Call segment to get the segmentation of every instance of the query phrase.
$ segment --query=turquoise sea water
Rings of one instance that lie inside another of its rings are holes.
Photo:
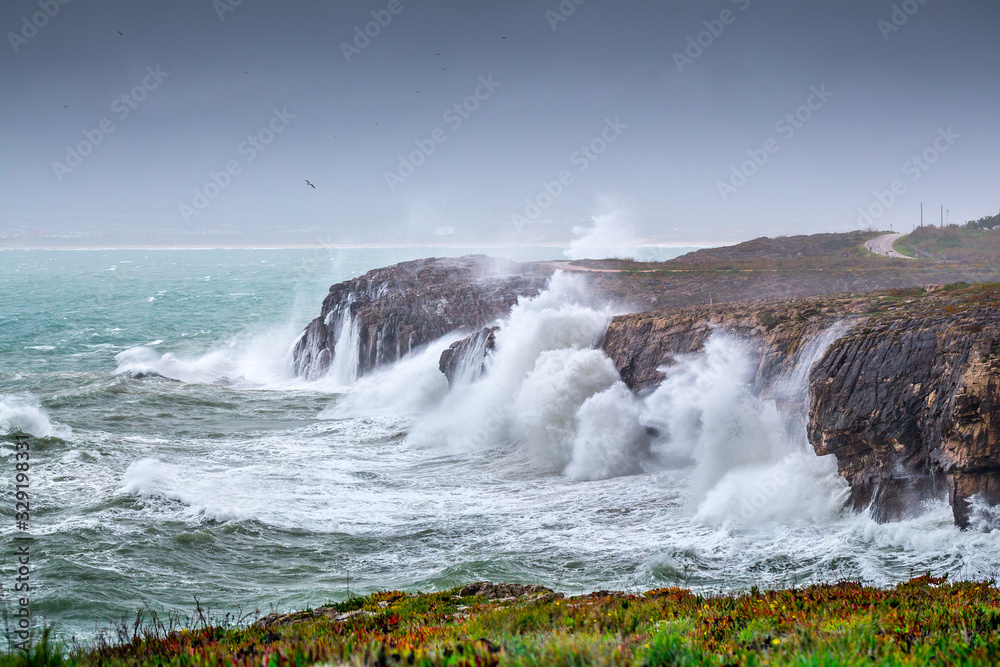
[[[727,521],[719,485],[695,498],[683,465],[648,465],[629,474],[589,480],[540,465],[511,442],[474,450],[415,443],[410,436],[419,415],[447,389],[422,360],[396,369],[374,388],[405,387],[383,402],[379,391],[297,380],[287,373],[287,353],[305,324],[316,315],[330,285],[379,266],[430,255],[461,254],[463,250],[370,249],[362,250],[199,250],[0,251],[0,475],[9,490],[14,479],[14,435],[31,433],[32,610],[64,636],[90,637],[109,622],[142,606],[191,612],[196,597],[213,610],[288,610],[318,605],[356,591],[395,588],[430,590],[478,579],[531,581],[565,589],[642,588],[677,583],[710,589],[850,576],[885,583],[927,568],[968,576],[996,571],[1000,562],[997,533],[958,533],[946,507],[934,506],[916,520],[879,527],[864,516],[834,512],[777,514],[755,524]],[[8,545],[15,534],[13,496],[0,501],[0,533]],[[4,591],[12,589],[15,563],[10,555],[0,562]],[[536,249],[515,259],[560,259],[560,249]]]

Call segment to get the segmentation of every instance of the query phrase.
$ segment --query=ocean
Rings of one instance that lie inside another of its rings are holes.
[[[800,413],[785,402],[753,395],[746,381],[751,362],[739,341],[716,335],[701,355],[679,361],[659,390],[639,398],[624,390],[607,358],[592,347],[614,309],[590,302],[580,277],[562,275],[543,295],[520,304],[500,332],[500,347],[486,377],[449,389],[436,358],[457,336],[448,337],[373,375],[298,380],[289,373],[289,352],[305,324],[317,315],[330,285],[401,260],[483,251],[478,249],[374,248],[333,250],[0,250],[0,473],[8,490],[0,504],[0,532],[9,546],[15,536],[31,535],[31,603],[36,625],[52,623],[58,636],[85,640],[140,608],[191,614],[197,604],[218,614],[298,610],[380,589],[439,590],[476,580],[531,582],[575,593],[601,589],[641,590],[673,584],[708,592],[853,579],[886,585],[927,571],[962,578],[993,577],[1000,568],[1000,531],[958,531],[946,502],[929,503],[914,519],[884,525],[842,508],[846,490],[833,461],[811,453]],[[31,436],[30,517],[25,531],[15,526],[15,438]],[[837,331],[812,341],[786,385],[789,397],[804,396],[803,373]],[[0,559],[5,604],[11,609],[18,566],[12,545]],[[561,248],[485,250],[521,260],[563,259]],[[664,259],[688,250],[661,250]]]

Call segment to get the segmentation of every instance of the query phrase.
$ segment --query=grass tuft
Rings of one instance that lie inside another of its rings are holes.
[[[1000,663],[1000,594],[994,582],[949,582],[947,578],[923,575],[891,588],[870,587],[853,582],[726,595],[696,595],[682,588],[655,589],[640,595],[606,592],[569,598],[548,591],[486,601],[481,595],[461,595],[462,588],[427,595],[387,591],[297,614],[271,615],[252,623],[134,634],[128,641],[72,651],[50,644],[47,633],[32,651],[0,654],[0,667],[68,667],[98,665],[104,667],[226,665],[452,665],[459,666],[532,665],[712,665],[925,665],[938,664],[993,665]]]

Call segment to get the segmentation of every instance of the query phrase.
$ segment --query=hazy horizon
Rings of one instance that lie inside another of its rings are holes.
[[[0,80],[7,95],[3,109],[0,245],[50,237],[67,244],[547,245],[586,239],[591,245],[653,243],[684,246],[730,243],[757,237],[844,231],[868,226],[905,231],[918,222],[923,201],[925,222],[961,222],[996,213],[1000,204],[998,101],[1000,5],[993,2],[850,2],[818,5],[727,0],[689,6],[570,0],[499,6],[478,2],[414,3],[410,0],[343,3],[295,2],[278,6],[223,0],[179,4],[16,0],[0,8]]]

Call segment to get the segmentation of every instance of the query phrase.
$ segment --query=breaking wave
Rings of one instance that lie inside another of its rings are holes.
[[[288,324],[260,332],[252,332],[237,336],[203,353],[162,352],[150,346],[132,347],[117,354],[115,374],[140,378],[155,376],[190,384],[234,385],[241,389],[288,391],[300,390],[337,391],[354,382],[357,376],[357,354],[353,355],[354,362],[342,361],[327,373],[313,378],[299,378],[293,373],[292,352],[297,335],[293,324]],[[345,345],[357,340],[356,327],[347,322],[348,334]],[[345,353],[336,358],[350,360],[352,355]],[[338,342],[338,354],[342,346]]]
[[[48,415],[36,399],[30,396],[21,396],[1,395],[0,400],[0,434],[7,435],[17,431],[40,438],[53,437],[66,440],[72,436],[72,429],[67,426],[53,424]]]
[[[597,345],[613,314],[609,307],[592,302],[581,277],[557,271],[546,290],[535,297],[521,300],[497,327],[494,350],[486,352],[481,345],[471,345],[450,390],[437,365],[441,351],[459,336],[448,337],[373,375],[361,379],[343,399],[320,415],[328,419],[366,414],[410,415],[409,444],[419,447],[441,447],[455,453],[483,452],[496,446],[512,444],[538,473],[555,473],[577,480],[595,480],[665,469],[687,470],[691,511],[703,525],[721,526],[785,519],[825,520],[841,511],[848,491],[846,483],[839,477],[833,457],[817,458],[806,438],[805,423],[808,369],[844,330],[837,325],[805,345],[792,371],[774,383],[767,398],[754,388],[757,359],[748,345],[723,333],[712,334],[701,352],[676,357],[658,388],[643,399],[635,396],[621,380],[613,362]]]

